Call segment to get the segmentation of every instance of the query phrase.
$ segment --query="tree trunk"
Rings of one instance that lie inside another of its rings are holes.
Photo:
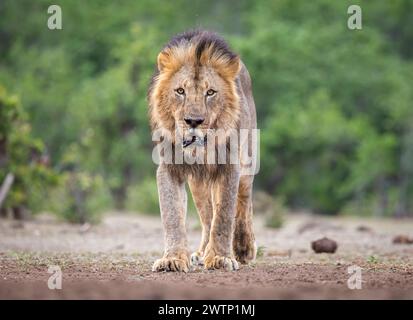
[[[0,208],[2,208],[2,206],[7,196],[14,181],[14,176],[12,173],[8,173],[0,189]]]

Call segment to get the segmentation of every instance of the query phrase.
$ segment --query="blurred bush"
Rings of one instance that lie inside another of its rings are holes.
[[[63,31],[47,30],[45,19],[49,0],[2,0],[0,6],[0,82],[22,99],[21,113],[27,114],[30,120],[18,130],[26,133],[16,145],[30,145],[41,154],[46,153],[56,172],[64,173],[65,159],[69,153],[76,156],[76,173],[103,180],[103,194],[110,195],[110,206],[119,209],[129,208],[148,212],[159,212],[154,180],[156,168],[151,159],[152,145],[147,115],[146,90],[155,67],[157,53],[172,35],[196,27],[208,28],[220,32],[241,56],[251,74],[261,136],[261,170],[255,180],[255,189],[283,198],[286,207],[303,208],[325,214],[352,213],[356,214],[401,216],[413,215],[413,67],[413,0],[377,1],[359,1],[363,18],[363,30],[352,31],[347,28],[347,8],[353,1],[287,1],[199,1],[189,4],[184,0],[155,2],[147,0],[125,2],[122,6],[110,1],[57,1],[63,12]],[[31,172],[19,172],[18,189],[23,191],[8,199],[34,209],[43,192],[28,192],[51,178],[55,179],[36,165],[34,171],[22,168]],[[25,19],[21,19],[21,12],[31,12]],[[92,201],[95,193],[90,191],[88,198]]]
[[[50,187],[57,185],[58,177],[54,171],[50,168],[49,159],[42,141],[33,137],[31,127],[28,122],[26,114],[23,110],[16,96],[9,95],[4,88],[0,85],[0,185],[10,173],[14,176],[14,181],[9,191],[1,208],[3,215],[11,212],[14,217],[19,219],[28,217],[28,214],[37,212],[41,210]]]
[[[54,188],[50,195],[50,202],[48,202],[49,208],[61,218],[70,222],[83,224],[87,222],[94,223],[99,222],[103,212],[111,207],[111,199],[110,194],[104,184],[101,176],[93,176],[86,172],[74,171],[70,171],[62,174],[61,180],[58,187]]]
[[[254,193],[253,197],[254,215],[263,215],[265,220],[265,226],[272,228],[281,228],[283,225],[285,217],[288,211],[284,205],[284,201],[280,198],[275,198],[268,194],[261,191],[259,191]]]
[[[148,214],[160,215],[158,195],[156,180],[153,178],[147,178],[140,183],[129,187],[127,191],[127,201],[126,208],[130,210]]]

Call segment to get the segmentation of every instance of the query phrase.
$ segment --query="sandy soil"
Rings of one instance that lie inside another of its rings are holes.
[[[392,244],[394,235],[404,234],[413,237],[413,220],[383,220],[344,218],[331,219],[294,213],[288,217],[283,228],[277,230],[264,227],[262,218],[258,215],[255,220],[256,237],[259,248],[259,255],[255,263],[242,267],[238,272],[207,271],[197,267],[187,274],[150,272],[154,260],[162,255],[163,244],[162,231],[159,217],[125,214],[111,214],[106,217],[100,225],[75,225],[59,222],[49,216],[41,216],[32,221],[21,223],[15,221],[0,219],[0,299],[18,298],[97,299],[319,299],[367,299],[394,298],[413,299],[413,245]],[[315,254],[311,248],[311,242],[325,236],[339,242],[336,254]],[[51,275],[47,272],[50,265],[59,265],[63,274],[62,290],[48,290],[47,281]],[[200,239],[199,223],[191,217],[188,221],[188,237],[190,249],[195,250]],[[361,268],[362,289],[348,289],[348,267],[354,265]]]

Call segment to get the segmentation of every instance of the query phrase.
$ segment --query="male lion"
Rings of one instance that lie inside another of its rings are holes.
[[[192,154],[197,147],[206,148],[206,132],[212,129],[221,129],[224,133],[224,145],[228,143],[229,132],[239,131],[242,129],[251,131],[256,128],[256,114],[249,73],[239,57],[231,51],[223,39],[213,33],[205,31],[190,31],[174,37],[157,56],[157,70],[153,77],[148,93],[150,119],[152,131],[159,130],[163,132],[182,132],[182,138],[172,134],[166,134],[163,138],[171,143],[172,150],[179,149],[188,154]],[[202,240],[199,248],[190,258],[192,265],[203,265],[207,269],[218,269],[235,270],[239,269],[238,262],[247,263],[256,257],[256,248],[252,225],[252,196],[253,174],[241,174],[241,164],[226,163],[213,164],[185,163],[160,163],[157,172],[157,181],[162,219],[165,237],[165,249],[163,257],[154,263],[152,271],[188,271],[190,266],[188,255],[186,233],[185,229],[187,198],[184,182],[188,183],[202,223]],[[240,149],[246,148],[252,143],[249,137],[247,143],[240,144]]]

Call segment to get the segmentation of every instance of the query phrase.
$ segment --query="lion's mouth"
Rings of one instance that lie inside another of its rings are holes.
[[[197,136],[193,136],[189,139],[184,139],[182,143],[183,148],[185,148],[191,145],[203,146],[206,145],[207,139],[207,137],[201,138]]]

